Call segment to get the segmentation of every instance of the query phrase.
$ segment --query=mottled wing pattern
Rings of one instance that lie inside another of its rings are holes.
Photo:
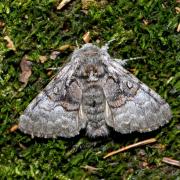
[[[106,106],[106,116],[108,117],[106,120],[107,124],[112,127],[117,131],[123,133],[130,133],[134,131],[143,132],[154,130],[168,122],[171,118],[171,113],[169,105],[154,91],[144,84],[129,72],[122,67],[119,63],[115,61],[111,61],[106,64],[108,68],[109,73],[109,77],[105,86],[104,85],[104,90],[107,101]]]
[[[33,136],[44,137],[46,138],[59,136],[66,137],[72,137],[78,134],[81,128],[84,128],[85,124],[84,120],[80,120],[80,105],[82,93],[80,88],[76,80],[72,80],[71,77],[73,73],[76,66],[75,63],[68,63],[57,75],[33,101],[29,105],[25,111],[20,117],[19,124],[19,128],[24,132]]]

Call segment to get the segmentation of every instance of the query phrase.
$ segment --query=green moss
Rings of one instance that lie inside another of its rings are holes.
[[[81,0],[75,0],[65,6],[62,10],[58,11],[56,9],[58,2],[55,0],[30,1],[32,0],[5,0],[0,2],[0,21],[5,23],[4,27],[0,27],[0,122],[0,175],[1,179],[110,179],[143,179],[178,179],[180,172],[178,168],[162,163],[162,158],[166,156],[179,160],[180,138],[179,122],[178,119],[180,117],[179,110],[180,105],[179,97],[180,85],[179,81],[180,39],[180,34],[176,31],[179,21],[179,15],[175,13],[176,1],[148,0],[131,1],[129,0],[109,1],[103,8],[96,6],[89,7],[88,14],[84,14],[81,10]],[[136,133],[129,135],[121,135],[117,133],[112,133],[111,137],[94,140],[88,139],[83,133],[77,137],[73,138],[69,140],[60,138],[54,140],[50,139],[49,140],[37,138],[33,139],[19,131],[9,132],[9,128],[18,122],[18,118],[25,108],[38,93],[51,79],[47,74],[47,68],[60,66],[69,57],[70,51],[62,52],[56,61],[49,60],[42,64],[38,60],[39,55],[45,55],[49,57],[50,53],[65,44],[75,45],[77,40],[78,44],[83,44],[82,37],[88,31],[90,30],[92,42],[96,43],[97,38],[100,41],[99,46],[116,37],[109,50],[113,57],[125,59],[131,57],[144,56],[148,57],[143,60],[132,61],[128,64],[127,69],[134,69],[134,74],[145,83],[159,93],[170,105],[173,113],[173,117],[170,123],[156,131],[151,133],[141,134]],[[158,142],[153,145],[149,145],[133,149],[104,160],[103,157],[106,153],[135,142],[146,139],[152,137],[158,137]],[[33,72],[26,87],[22,90],[22,85],[19,81],[20,67],[20,62],[25,53],[33,63]],[[17,52],[14,52],[6,47],[7,42],[3,38],[8,35],[14,43]],[[88,165],[98,168],[97,172],[89,172],[82,167]],[[157,148],[158,144],[164,145],[165,149]],[[143,162],[147,162],[147,166],[142,166]],[[145,21],[149,23],[146,26]],[[139,152],[143,151],[143,155]]]

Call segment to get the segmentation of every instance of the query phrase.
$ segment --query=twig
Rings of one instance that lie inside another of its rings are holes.
[[[7,48],[9,49],[13,49],[11,50],[16,51],[16,48],[13,42],[10,38],[9,36],[5,36],[4,39],[5,40],[7,41]]]
[[[139,143],[132,144],[125,147],[119,149],[115,151],[109,153],[105,156],[103,157],[104,159],[111,156],[116,154],[127,150],[132,148],[144,145],[156,142],[157,140],[155,138],[151,138],[143,141],[137,142]]]
[[[85,43],[89,43],[91,38],[90,37],[90,32],[89,31],[87,32],[83,35],[83,40]]]
[[[16,124],[14,125],[10,128],[10,132],[13,132],[17,130],[18,129],[18,125]]]
[[[92,166],[86,165],[85,166],[81,166],[81,168],[83,168],[88,171],[91,172],[91,173],[99,170],[103,168],[97,168]]]
[[[176,160],[166,157],[165,156],[162,160],[162,162],[172,165],[179,167],[180,167],[180,161]]]
[[[57,6],[57,10],[58,10],[62,9],[65,5],[71,1],[72,0],[62,0],[60,4]]]
[[[28,148],[21,143],[19,143],[19,146],[24,150]]]

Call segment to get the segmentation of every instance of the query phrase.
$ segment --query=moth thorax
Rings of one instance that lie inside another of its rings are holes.
[[[93,63],[88,63],[90,64],[85,64],[84,67],[84,77],[87,77],[87,82],[95,82],[97,81],[104,76],[105,70],[104,72],[104,67],[102,65]]]
[[[93,64],[87,64],[85,67],[85,73],[86,73],[88,77],[87,81],[90,82],[97,81],[98,80],[97,75],[98,72],[96,71],[98,71],[96,66]]]

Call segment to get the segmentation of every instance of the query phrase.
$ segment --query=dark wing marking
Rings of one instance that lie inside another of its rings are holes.
[[[108,61],[106,65],[107,65],[109,73],[109,77],[106,84],[104,86],[104,90],[107,102],[106,105],[106,121],[108,125],[112,127],[117,131],[123,133],[129,133],[134,131],[145,132],[149,131],[154,130],[168,122],[172,118],[171,113],[169,105],[154,91],[144,84],[134,76],[122,67],[118,62],[114,61]]]
[[[44,90],[40,92],[38,96],[32,101],[21,116],[20,115],[19,126],[20,130],[24,132],[33,136],[43,137],[47,138],[60,136],[65,137],[72,137],[79,134],[80,129],[84,128],[85,122],[81,117],[82,113],[80,104],[81,102],[81,95],[82,97],[81,89],[76,81],[72,81],[72,75],[75,71],[76,65],[70,63],[65,66],[45,88]]]

